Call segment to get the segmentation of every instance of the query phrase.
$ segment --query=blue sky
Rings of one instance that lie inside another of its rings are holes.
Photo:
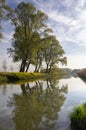
[[[60,42],[64,49],[66,53],[66,55],[68,59],[68,67],[73,68],[82,68],[86,66],[86,60],[85,62],[86,56],[86,0],[6,0],[6,3],[12,7],[15,8],[18,4],[19,3],[23,1],[25,2],[29,2],[33,4],[39,9],[43,11],[47,14],[49,18],[48,25],[54,30],[54,34],[55,34],[57,38]],[[4,36],[3,38],[0,42],[0,58],[3,59],[6,55],[7,57],[6,52],[7,54],[6,48],[10,47],[11,40],[13,32],[13,29],[9,22],[4,22],[2,23],[3,27],[3,31],[2,29]]]

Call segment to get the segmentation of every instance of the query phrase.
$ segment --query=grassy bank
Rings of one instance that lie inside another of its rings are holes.
[[[28,81],[31,80],[29,81],[39,79],[46,77],[46,75],[42,73],[30,73],[16,72],[0,72],[0,82],[15,82],[20,80],[24,81]]]
[[[83,104],[73,109],[73,111],[70,115],[71,121],[71,127],[75,128],[73,129],[76,130],[86,130],[86,103]]]
[[[47,74],[45,73],[37,73],[31,72],[33,73],[27,72],[29,73],[25,72],[0,72],[0,83],[3,82],[11,82],[26,81],[32,81],[40,79],[47,78],[57,77],[59,79],[65,76],[65,75],[64,71],[60,70],[59,70],[57,71],[56,71],[52,73]]]

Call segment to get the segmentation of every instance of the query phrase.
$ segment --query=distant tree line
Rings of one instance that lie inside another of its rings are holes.
[[[67,63],[67,59],[64,55],[65,53],[62,47],[59,42],[56,38],[56,36],[54,36],[53,31],[48,25],[48,17],[45,13],[40,10],[36,9],[36,7],[29,3],[27,3],[21,2],[15,9],[11,11],[10,7],[8,8],[7,9],[8,12],[6,16],[9,18],[14,26],[15,31],[13,35],[12,43],[12,47],[10,48],[8,48],[8,52],[12,57],[14,62],[16,62],[20,61],[21,63],[20,68],[20,72],[27,72],[29,69],[29,67],[31,64],[35,66],[35,68],[34,72],[39,72],[41,67],[43,66],[43,61],[46,65],[46,73],[47,73],[51,72],[52,68],[60,62],[63,65]]]

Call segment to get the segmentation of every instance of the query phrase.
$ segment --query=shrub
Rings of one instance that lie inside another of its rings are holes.
[[[71,121],[71,127],[77,128],[75,129],[78,130],[86,130],[86,103],[83,104],[73,109],[73,113],[72,111],[70,115]]]

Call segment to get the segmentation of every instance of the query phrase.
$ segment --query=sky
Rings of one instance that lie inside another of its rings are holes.
[[[67,67],[70,68],[74,69],[77,68],[86,68],[86,30],[86,0],[6,0],[6,3],[12,7],[15,8],[21,1],[33,3],[32,4],[37,7],[36,8],[41,10],[45,12],[48,16],[49,17],[48,24],[54,31],[54,33],[57,38],[65,51],[68,60],[68,64]],[[4,22],[2,23],[3,27],[2,31],[4,36],[3,38],[0,42],[0,58],[1,60],[6,59],[7,56],[8,58],[7,51],[7,47],[8,49],[11,45],[11,41],[14,31],[12,27],[9,22]],[[9,61],[10,61],[9,57],[8,60]]]

